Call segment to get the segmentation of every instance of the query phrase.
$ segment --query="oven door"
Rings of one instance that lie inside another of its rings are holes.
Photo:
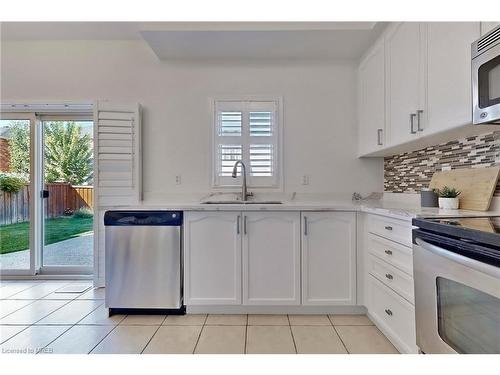
[[[417,345],[423,353],[500,353],[500,269],[485,263],[480,262],[446,250],[417,238],[413,253],[414,261],[416,333]]]
[[[500,43],[472,59],[472,80],[473,124],[490,123],[500,123]]]

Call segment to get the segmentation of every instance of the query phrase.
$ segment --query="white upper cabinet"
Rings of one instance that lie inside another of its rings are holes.
[[[423,46],[424,28],[423,23],[409,22],[391,24],[385,35],[386,77],[386,123],[389,134],[389,145],[405,143],[414,139],[418,136],[418,121],[423,121],[421,112],[425,103],[423,98],[424,90],[422,86],[424,74],[424,50]]]
[[[471,43],[480,37],[480,22],[431,22],[427,24],[427,104],[427,122],[423,129],[423,134],[427,135],[446,130],[462,125],[471,124],[472,120],[471,105]]]
[[[374,45],[364,57],[360,63],[358,71],[358,101],[359,105],[358,118],[358,128],[359,150],[360,155],[375,151],[383,147],[385,138],[385,66],[384,45],[383,41],[379,41]]]
[[[241,212],[186,212],[184,218],[184,293],[186,305],[226,305],[241,304]]]
[[[243,214],[243,305],[300,305],[300,212],[248,212]]]
[[[302,305],[356,305],[356,215],[352,212],[302,212]]]

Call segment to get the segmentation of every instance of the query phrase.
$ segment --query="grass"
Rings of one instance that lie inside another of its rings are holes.
[[[93,218],[60,217],[45,220],[45,245],[56,243],[71,238],[78,237],[79,234],[93,230]],[[4,225],[0,225],[0,254],[4,254],[29,249],[29,222],[22,223]]]

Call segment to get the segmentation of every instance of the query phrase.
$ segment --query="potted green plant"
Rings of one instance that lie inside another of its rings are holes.
[[[454,188],[451,188],[447,186],[442,187],[444,188],[438,190],[439,200],[439,208],[444,209],[459,209],[459,195],[462,193]]]

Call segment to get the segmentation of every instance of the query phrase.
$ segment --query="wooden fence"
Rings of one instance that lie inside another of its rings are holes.
[[[74,186],[64,183],[52,183],[46,184],[46,188],[49,192],[49,198],[46,199],[45,208],[45,217],[51,218],[62,216],[66,208],[68,208],[74,211],[82,207],[93,208],[94,190],[92,186]],[[10,224],[22,222],[29,220],[29,203],[30,199],[29,188],[30,187],[26,186],[17,193],[11,193],[0,191],[0,225]]]

